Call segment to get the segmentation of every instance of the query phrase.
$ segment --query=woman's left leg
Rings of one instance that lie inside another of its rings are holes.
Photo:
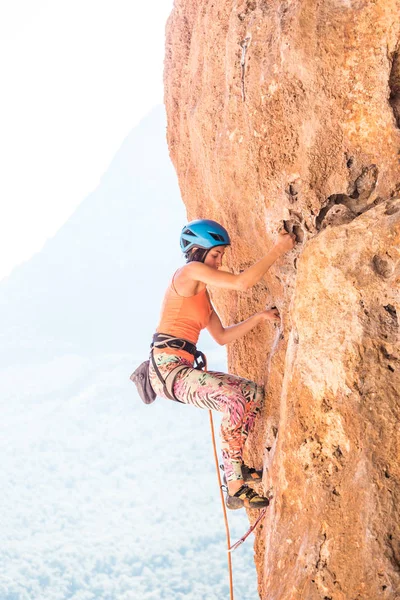
[[[257,415],[261,410],[264,390],[263,386],[259,385],[252,381],[241,377],[221,372],[209,371],[210,374],[224,382],[234,389],[239,390],[242,395],[246,400],[245,411],[245,415],[243,420],[241,432],[243,439],[243,444],[246,440],[249,433],[253,428]]]
[[[220,433],[223,462],[228,485],[232,489],[239,488],[242,483],[243,446],[260,406],[262,395],[256,384],[241,378],[227,374],[212,371],[204,372],[194,369],[190,369],[177,378],[174,388],[174,393],[178,399],[188,404],[192,404],[200,408],[207,408],[217,410],[223,413]]]

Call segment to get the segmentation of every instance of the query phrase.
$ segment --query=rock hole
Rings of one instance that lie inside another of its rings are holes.
[[[391,263],[391,261],[386,258],[383,258],[377,255],[373,256],[373,268],[375,272],[385,278],[390,278],[393,273],[393,266]]]
[[[240,21],[243,21],[249,13],[254,11],[256,8],[256,2],[252,1],[247,1],[244,10],[238,14],[238,17]]]
[[[276,438],[278,433],[278,429],[276,427],[272,427],[272,431],[275,438]]]
[[[390,304],[386,305],[385,304],[384,308],[391,316],[391,317],[397,321],[397,314],[396,310],[394,306]]]
[[[316,218],[316,228],[319,232],[322,228],[322,224],[327,214],[332,207],[336,204],[345,204],[349,200],[349,196],[345,194],[333,194],[327,198],[326,204],[320,211]]]
[[[391,215],[396,213],[400,210],[400,206],[394,206],[392,205],[385,210],[385,214],[387,215]]]
[[[293,233],[295,234],[297,242],[302,243],[304,239],[304,232],[300,225],[293,225]]]
[[[320,211],[316,218],[316,228],[319,232],[321,230],[321,226],[324,219],[327,213],[331,207],[332,205],[329,204],[320,210]]]
[[[289,202],[292,204],[298,200],[298,195],[301,189],[301,179],[299,178],[294,179],[296,180],[291,181],[288,185],[287,189],[285,190],[287,195],[288,195]]]
[[[382,203],[383,201],[384,203],[384,199],[382,197],[378,196],[373,202],[372,204],[375,206],[377,206],[377,205]]]
[[[266,447],[266,449],[269,453],[271,451],[272,447]]]
[[[389,102],[393,111],[393,112],[397,127],[400,127],[400,59],[399,50],[396,50],[393,55],[391,73],[390,72],[389,83],[390,93]]]
[[[305,221],[304,224],[305,229],[310,233],[314,233],[312,226]]]
[[[391,215],[397,213],[400,209],[400,203],[398,202],[396,203],[395,201],[391,200],[386,205],[385,214],[387,215]]]
[[[340,446],[338,446],[333,453],[333,454],[339,461],[342,457],[343,459],[343,453],[340,448]]]
[[[367,167],[363,168],[362,172],[356,180],[354,186],[355,186],[354,191],[350,194],[350,198],[354,199],[358,199],[361,197],[365,200],[369,198],[376,186],[377,181],[379,173],[378,168],[376,164],[372,164]]]
[[[295,224],[301,224],[303,221],[302,215],[300,213],[290,209],[289,212],[290,216]]]
[[[384,592],[387,588],[387,586],[385,585],[384,586],[383,584],[382,589]]]
[[[348,169],[349,167],[349,169],[353,166],[354,162],[354,158],[352,157],[348,157],[350,158],[347,158],[346,165]]]
[[[390,365],[389,365],[387,366],[390,371],[393,372],[396,370]]]
[[[393,355],[389,353],[385,346],[381,345],[380,348],[380,350],[385,358],[388,360],[397,360],[396,356]]]
[[[336,194],[329,197],[329,203],[320,212],[316,219],[316,227],[318,231],[328,226],[336,226],[346,224],[352,221],[357,215],[357,213],[353,211],[352,206],[353,200],[348,196],[344,194]]]
[[[321,405],[322,410],[326,413],[332,410],[332,407],[328,400],[325,398],[324,398]]]
[[[292,222],[288,220],[289,221],[284,220],[283,222],[283,226],[284,230],[288,233],[292,233]]]
[[[384,472],[384,474],[386,478],[390,478],[390,474],[388,470],[386,469]]]

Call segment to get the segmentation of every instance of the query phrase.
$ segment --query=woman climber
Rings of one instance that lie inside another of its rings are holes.
[[[262,388],[253,382],[233,375],[194,368],[196,353],[196,345],[201,330],[206,328],[217,343],[225,345],[245,335],[258,324],[265,321],[279,322],[280,318],[276,308],[257,313],[240,323],[224,328],[211,302],[207,289],[207,285],[230,290],[244,291],[255,285],[281,255],[292,249],[295,244],[295,235],[281,231],[273,248],[259,261],[237,275],[220,270],[226,247],[230,245],[230,238],[224,227],[211,220],[195,220],[182,229],[180,244],[186,258],[186,264],[176,271],[165,295],[159,324],[153,340],[149,373],[151,385],[158,396],[165,397],[202,408],[220,411],[223,415],[220,431],[223,465],[228,489],[226,503],[228,507],[262,508],[270,503],[245,484],[260,481],[263,473],[245,466],[242,459],[244,444],[260,409],[262,398]]]

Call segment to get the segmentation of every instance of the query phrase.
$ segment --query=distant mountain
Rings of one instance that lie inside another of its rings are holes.
[[[69,220],[36,256],[14,271],[0,286],[0,360],[3,365],[20,361],[46,358],[68,352],[86,353],[147,351],[151,334],[157,322],[163,291],[173,271],[182,264],[178,244],[179,234],[186,218],[175,172],[169,158],[166,140],[166,121],[163,107],[159,105],[127,137],[96,190],[83,201]]]

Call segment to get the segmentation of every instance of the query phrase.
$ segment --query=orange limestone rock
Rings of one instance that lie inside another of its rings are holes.
[[[265,324],[228,348],[229,370],[266,384],[265,408],[249,441],[246,458],[253,466],[265,466],[264,491],[272,487],[274,499],[256,537],[255,552],[261,600],[371,600],[400,598],[400,166],[400,0],[262,0],[230,2],[226,0],[177,0],[167,26],[165,89],[170,154],[177,171],[189,219],[208,218],[220,221],[230,232],[233,244],[227,252],[229,268],[238,273],[267,252],[281,226],[297,235],[297,247],[274,264],[263,281],[246,293],[213,290],[213,300],[226,324],[238,321],[267,306],[277,305],[283,318],[280,329]]]

